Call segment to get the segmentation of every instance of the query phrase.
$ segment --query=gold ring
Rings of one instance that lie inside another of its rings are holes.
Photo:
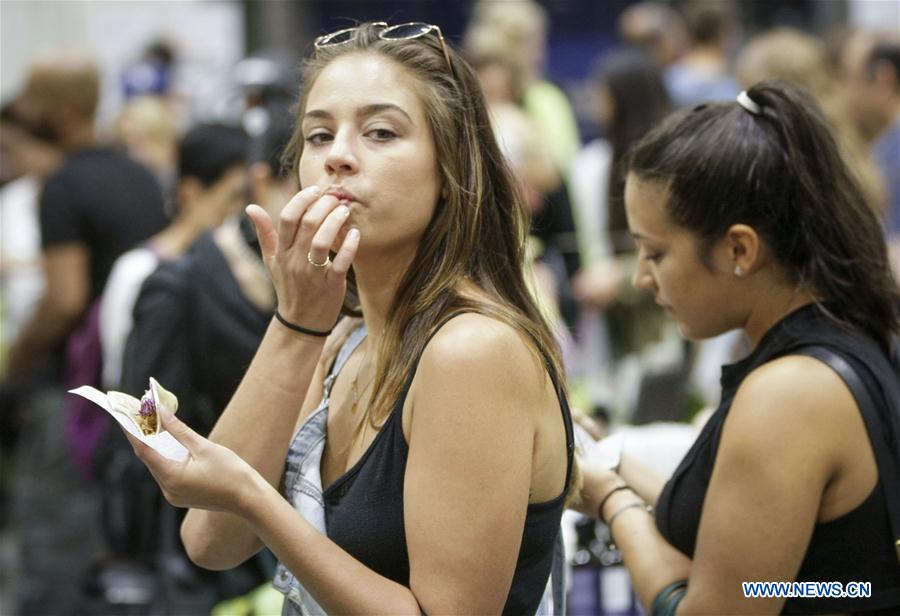
[[[331,262],[330,255],[326,255],[326,259],[324,262],[320,263],[315,262],[312,255],[310,250],[307,256],[309,263],[315,267],[319,268],[323,268],[328,266]]]

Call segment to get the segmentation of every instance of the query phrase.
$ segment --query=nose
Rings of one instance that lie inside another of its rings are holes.
[[[329,175],[345,175],[357,173],[359,166],[359,162],[352,146],[351,137],[347,133],[335,135],[325,160],[325,164],[326,170]]]
[[[656,283],[647,261],[639,256],[632,277],[632,284],[636,289],[654,292],[656,291]]]

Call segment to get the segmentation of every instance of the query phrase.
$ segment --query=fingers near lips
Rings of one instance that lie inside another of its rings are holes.
[[[298,251],[309,253],[308,257],[316,263],[325,263],[331,250],[337,250],[338,257],[342,257],[343,268],[335,268],[339,274],[348,272],[359,243],[359,231],[349,227],[350,208],[348,203],[331,194],[322,195],[318,187],[311,186],[298,193],[289,201],[280,214],[277,231],[279,251],[284,251],[296,244]]]
[[[359,247],[360,235],[359,229],[351,228],[345,235],[343,242],[332,263],[332,272],[338,275],[343,275],[348,272]]]
[[[299,229],[296,240],[300,247],[310,247],[308,250],[312,249],[312,242],[314,237],[325,220],[340,204],[338,199],[332,195],[324,195],[312,204],[302,216]],[[318,263],[324,261],[328,253],[326,249],[317,253],[314,249],[312,252]]]
[[[349,216],[349,208],[344,204],[340,204],[332,210],[331,210],[322,222],[311,241],[310,248],[310,253],[316,262],[323,262],[328,257],[329,251],[334,244],[336,238]]]
[[[307,211],[320,195],[321,189],[316,186],[309,186],[292,197],[282,210],[279,217],[278,226],[278,240],[280,249],[285,250],[291,247],[295,240],[298,227]]]

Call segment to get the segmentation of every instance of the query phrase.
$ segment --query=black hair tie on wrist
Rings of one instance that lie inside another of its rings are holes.
[[[603,508],[606,503],[614,493],[625,490],[633,491],[629,485],[625,484],[620,484],[612,489],[602,498],[600,503],[597,509],[599,519],[605,523],[602,513]]]
[[[332,333],[333,328],[327,331],[321,331],[308,329],[287,321],[279,312],[276,307],[274,314],[277,320],[283,325],[289,329],[304,334],[317,337],[327,337]]]

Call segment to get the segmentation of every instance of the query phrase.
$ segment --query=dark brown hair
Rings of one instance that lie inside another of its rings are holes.
[[[781,80],[766,80],[748,90],[748,95],[762,110],[755,115],[734,102],[702,105],[675,113],[645,137],[630,154],[629,169],[640,178],[664,182],[670,194],[667,209],[675,223],[695,233],[702,240],[701,256],[708,260],[709,248],[734,224],[742,223],[753,227],[774,253],[775,258],[791,281],[812,291],[835,317],[868,333],[887,350],[891,334],[900,331],[900,293],[890,268],[883,231],[856,180],[841,157],[822,114],[812,97],[797,86]]]
[[[662,72],[646,54],[637,50],[625,49],[602,56],[597,63],[591,76],[594,84],[598,88],[605,84],[613,102],[613,117],[607,129],[607,138],[612,147],[612,157],[607,182],[607,226],[616,253],[633,252],[634,246],[628,231],[624,200],[626,154],[633,145],[666,116],[671,109],[670,99],[666,90]]]

